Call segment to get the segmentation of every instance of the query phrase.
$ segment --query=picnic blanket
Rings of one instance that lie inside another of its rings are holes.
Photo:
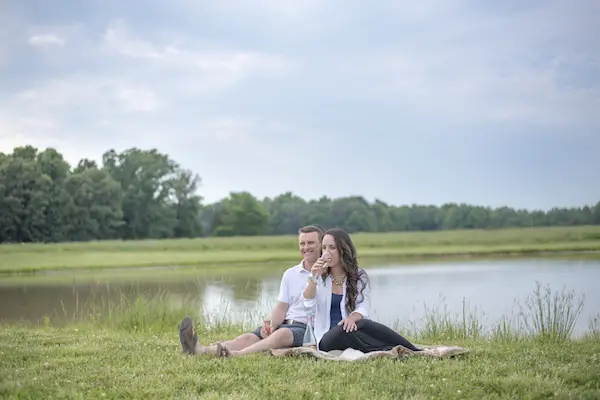
[[[397,358],[414,356],[438,358],[449,357],[468,352],[468,349],[456,346],[416,346],[424,350],[416,352],[399,345],[387,351],[377,351],[365,353],[355,349],[349,348],[342,351],[336,350],[326,352],[307,347],[301,347],[277,349],[271,349],[267,352],[273,356],[281,357],[288,356],[296,357],[301,356],[305,356],[334,361],[361,361],[370,360],[378,358]]]

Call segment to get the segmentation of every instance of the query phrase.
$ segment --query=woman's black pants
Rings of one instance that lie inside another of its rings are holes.
[[[403,337],[396,332],[384,325],[368,319],[362,319],[357,322],[357,330],[348,333],[343,330],[343,324],[333,328],[324,334],[319,343],[319,349],[326,352],[333,350],[344,350],[351,347],[364,353],[375,351],[387,351],[399,345],[414,351],[421,351]]]

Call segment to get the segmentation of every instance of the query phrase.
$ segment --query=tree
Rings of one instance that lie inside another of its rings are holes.
[[[301,226],[306,225],[309,218],[308,216],[309,208],[305,200],[297,196],[290,192],[286,192],[271,199],[267,198],[262,201],[263,205],[270,217],[267,233],[276,235],[287,234],[295,234]]]
[[[217,218],[221,222],[214,230],[214,235],[219,236],[234,236],[232,235],[247,236],[265,234],[268,226],[269,219],[269,215],[261,203],[254,196],[247,192],[232,192],[229,197],[222,201],[222,207]]]
[[[198,190],[201,180],[199,175],[182,167],[168,156],[153,149],[130,148],[120,153],[110,149],[103,154],[101,165],[93,160],[82,158],[73,169],[59,151],[50,147],[41,151],[32,146],[15,147],[10,154],[0,153],[0,243],[15,242],[48,242],[117,239],[128,239],[277,234],[295,234],[302,225],[314,224],[324,228],[340,227],[352,232],[423,231],[445,229],[491,229],[515,227],[600,225],[600,203],[581,207],[556,207],[548,211],[516,209],[507,206],[495,208],[460,203],[448,203],[440,206],[416,204],[406,205],[391,205],[381,200],[370,202],[360,196],[350,196],[333,199],[325,196],[307,201],[289,191],[260,201],[248,192],[232,192],[228,197],[204,206]]]
[[[174,237],[194,237],[202,235],[203,229],[200,218],[200,214],[202,197],[196,194],[198,184],[200,183],[200,177],[187,170],[181,170],[176,173],[176,178],[171,181],[172,199],[173,206],[176,214],[176,224],[174,230]]]
[[[64,159],[62,155],[52,148],[48,148],[37,155],[36,159],[42,174],[48,177],[51,183],[48,195],[48,203],[45,211],[46,221],[44,232],[47,241],[57,242],[68,240],[71,223],[75,213],[75,207],[72,197],[65,189],[64,182],[68,178],[70,171],[70,166]]]
[[[71,240],[78,241],[104,239],[109,239],[119,237],[119,231],[124,224],[122,208],[123,192],[121,186],[106,172],[90,165],[67,177],[65,188],[72,197],[75,209],[73,221],[70,227],[70,234]]]
[[[132,148],[118,154],[113,150],[106,152],[103,157],[103,168],[120,184],[124,194],[122,205],[124,220],[122,236],[127,239],[154,238],[165,238],[173,236],[174,230],[178,223],[176,210],[168,203],[169,197],[172,193],[173,181],[177,179],[178,164],[171,160],[166,155],[159,153],[155,148],[149,151]]]
[[[52,190],[52,179],[43,173],[36,159],[36,150],[31,147],[15,149],[12,155],[4,156],[0,165],[0,241],[5,242],[43,242],[49,239],[47,235],[48,229],[46,214],[50,202]]]

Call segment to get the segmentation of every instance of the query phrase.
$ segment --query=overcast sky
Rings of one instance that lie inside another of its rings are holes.
[[[547,209],[553,206],[579,206],[600,201],[600,4],[597,0],[559,1],[390,0],[366,1],[196,0],[62,0],[7,0],[0,5],[0,151],[9,152],[16,146],[56,147],[73,165],[82,157],[97,159],[109,148],[157,148],[202,177],[201,194],[211,203],[234,191],[247,190],[260,197],[291,191],[304,197],[360,195],[394,204],[461,202],[484,205]]]

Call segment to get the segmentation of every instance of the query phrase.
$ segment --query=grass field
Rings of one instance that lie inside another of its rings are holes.
[[[20,244],[0,245],[0,273],[32,272],[47,270],[110,268],[124,267],[201,265],[207,268],[221,267],[225,264],[243,264],[295,261],[299,259],[296,236],[277,236],[273,237],[251,237],[126,241],[110,241],[55,244]],[[362,259],[376,258],[411,259],[434,257],[514,255],[572,252],[600,251],[600,226],[552,228],[528,228],[485,231],[475,230],[454,231],[356,234],[352,235]]]
[[[171,309],[159,299],[137,298],[128,304],[108,305],[103,309],[85,310],[69,325],[57,329],[49,319],[43,326],[0,325],[0,397],[5,398],[192,398],[215,399],[294,398],[361,399],[434,398],[457,399],[508,398],[528,399],[547,398],[572,399],[600,398],[600,332],[597,319],[587,336],[575,340],[568,337],[569,322],[576,313],[576,305],[563,295],[545,297],[538,292],[530,312],[522,315],[534,329],[524,333],[513,326],[500,325],[486,334],[474,320],[449,320],[431,314],[423,331],[405,334],[411,341],[421,344],[463,345],[469,352],[452,359],[435,360],[415,357],[395,360],[377,360],[358,363],[337,363],[329,361],[297,358],[274,358],[264,353],[236,359],[217,359],[182,356],[178,336],[177,324],[185,314],[194,316],[201,343],[231,338],[252,327],[232,324],[220,319],[204,319],[188,309]]]

